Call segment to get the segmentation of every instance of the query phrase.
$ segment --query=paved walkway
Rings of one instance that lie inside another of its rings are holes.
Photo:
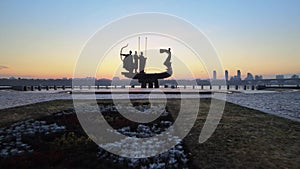
[[[300,121],[300,91],[286,90],[288,91],[274,92],[265,92],[261,91],[257,92],[253,91],[252,92],[236,93],[227,94],[226,101],[247,107],[262,111],[266,113],[273,114],[283,117],[298,121]],[[21,91],[5,90],[0,90],[0,109],[2,109],[41,102],[60,99],[72,99],[72,96],[70,94],[57,91],[29,91],[25,92]],[[182,97],[181,95],[173,94],[164,95],[154,94],[150,94],[150,98],[178,98]],[[131,100],[132,99],[149,98],[149,94],[134,94],[130,95]],[[97,99],[112,99],[112,94],[101,94],[95,96]],[[80,94],[75,97],[83,99],[90,99],[96,95],[85,94]],[[113,98],[124,99],[128,99],[129,95],[119,94],[115,94]],[[197,98],[200,96],[198,95],[187,94],[183,96],[185,98]],[[208,98],[212,96],[208,94],[209,95],[201,95],[200,98]]]

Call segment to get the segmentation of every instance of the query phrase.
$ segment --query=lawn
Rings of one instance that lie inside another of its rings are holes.
[[[233,104],[226,103],[223,116],[216,130],[210,138],[204,143],[198,143],[199,135],[205,121],[211,101],[210,99],[201,99],[199,111],[196,122],[188,135],[184,138],[183,143],[189,159],[188,168],[300,168],[300,123]],[[28,119],[44,120],[48,123],[55,123],[66,126],[66,131],[58,133],[54,133],[46,135],[41,134],[33,137],[27,136],[22,139],[32,146],[35,151],[31,153],[0,158],[0,164],[1,168],[126,168],[126,166],[118,164],[108,160],[100,159],[96,156],[98,150],[98,146],[88,138],[79,124],[75,114],[68,114],[60,116],[55,116],[56,112],[72,111],[73,108],[72,101],[64,100],[59,100],[0,110],[0,127],[6,127],[16,122]],[[124,118],[112,116],[108,111],[104,115],[109,123],[115,128],[123,127],[127,125],[132,126],[137,124],[127,122]],[[171,116],[165,117],[172,121],[176,119],[179,108],[180,99],[169,99],[167,103],[167,108]],[[147,100],[131,100],[135,105],[142,104],[147,104]],[[112,104],[111,100],[98,101],[98,103],[104,105]],[[194,101],[198,102],[198,99],[192,99],[191,103]]]

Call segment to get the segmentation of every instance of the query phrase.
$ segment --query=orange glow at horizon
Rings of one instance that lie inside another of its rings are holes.
[[[54,52],[45,52],[49,49],[39,49],[36,51],[18,51],[18,50],[9,52],[5,51],[1,51],[2,55],[7,56],[1,59],[1,64],[9,67],[0,69],[0,77],[8,77],[12,76],[17,77],[40,78],[72,78],[75,69],[77,57],[80,51],[78,50],[61,50]],[[292,53],[286,49],[280,52],[273,51],[270,49],[255,49],[250,54],[245,46],[239,46],[235,50],[228,44],[221,47],[217,47],[218,53],[224,68],[223,69],[229,71],[229,75],[232,76],[236,75],[237,69],[241,70],[243,78],[249,72],[255,75],[293,74],[300,73],[299,64],[294,63],[298,63],[299,57],[296,57],[292,60],[279,57]],[[173,64],[174,77],[178,79],[184,79],[199,78],[204,79],[212,77],[212,72],[207,72],[200,61],[197,61],[188,50],[182,48],[175,42],[171,41],[168,39],[158,39],[154,37],[149,37],[149,46],[148,50],[156,50],[163,48],[172,47],[172,53],[180,60],[184,61],[188,66],[192,73],[192,76],[179,73],[182,69],[178,61]],[[120,67],[122,63],[119,57],[119,50],[124,44],[125,42],[116,46],[111,50],[103,64],[99,68],[95,76],[97,79],[102,78],[112,79],[115,75],[120,78],[125,78],[119,73],[126,70],[120,70],[116,72],[116,67]],[[137,50],[136,38],[128,40],[130,46],[122,51],[127,54],[129,50]],[[158,53],[147,61],[153,58],[158,57],[161,63],[167,57],[163,54]],[[224,72],[217,72],[217,77],[220,78],[224,77]],[[82,78],[86,77],[83,73]],[[164,46],[156,45],[158,44],[162,44]],[[293,55],[297,55],[297,53],[293,53]],[[159,68],[165,69],[163,66]],[[261,56],[259,57],[252,57],[254,56]]]

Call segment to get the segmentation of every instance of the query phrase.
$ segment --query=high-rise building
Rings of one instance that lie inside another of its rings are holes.
[[[217,76],[217,73],[214,69],[213,74],[213,80],[216,80]]]
[[[225,70],[225,80],[228,81],[229,79],[229,77],[228,70]]]
[[[241,71],[239,70],[237,70],[237,80],[241,80]]]

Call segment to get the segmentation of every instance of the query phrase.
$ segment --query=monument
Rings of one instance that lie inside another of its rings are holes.
[[[145,67],[147,59],[144,55],[144,52],[140,52],[139,56],[137,51],[136,50],[133,56],[131,49],[128,54],[123,54],[122,51],[124,48],[128,47],[128,44],[120,49],[120,58],[123,62],[123,68],[128,71],[126,72],[121,72],[121,74],[128,78],[135,79],[137,79],[140,84],[141,82],[141,88],[151,88],[156,87],[154,88],[159,88],[159,84],[158,79],[162,79],[170,77],[172,75],[171,56],[171,48],[165,49],[159,49],[160,53],[166,53],[167,57],[163,64],[166,66],[166,71],[162,72],[154,73],[149,73],[145,72]]]

